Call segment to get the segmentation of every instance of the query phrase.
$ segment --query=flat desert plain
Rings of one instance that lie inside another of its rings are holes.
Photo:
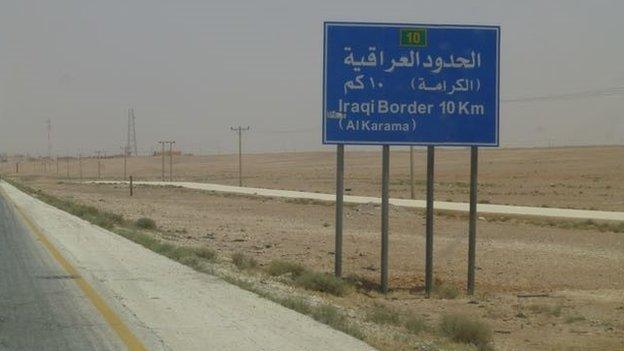
[[[624,211],[624,146],[598,147],[539,148],[531,149],[480,149],[479,170],[479,202],[488,203],[617,211]],[[243,182],[245,186],[332,193],[335,189],[335,152],[331,151],[321,152],[256,154],[243,155]],[[193,181],[234,185],[238,185],[238,155],[193,156],[183,155],[173,157],[173,179],[179,181]],[[435,196],[437,200],[467,202],[469,189],[469,150],[465,148],[443,149],[436,149],[436,181]],[[345,186],[347,194],[380,196],[381,170],[381,151],[358,151],[361,147],[346,147],[345,164]],[[46,175],[75,179],[80,178],[81,168],[83,179],[97,179],[98,160],[84,157],[81,162],[74,157],[69,159],[61,158],[59,162],[49,161],[45,169],[41,161],[25,161],[20,164],[20,175]],[[392,197],[407,198],[411,197],[409,167],[409,153],[407,147],[393,147],[391,154],[391,170],[390,191]],[[161,180],[162,160],[160,156],[130,157],[127,161],[127,175],[133,175],[135,180]],[[426,153],[423,148],[415,148],[414,169],[415,198],[425,198]],[[103,158],[100,162],[100,175],[102,179],[123,179],[123,156]],[[14,162],[0,164],[0,170],[6,174],[15,173]],[[169,159],[167,155],[165,162],[165,177],[169,179]]]
[[[380,208],[370,205],[348,205],[345,210],[344,272],[358,277],[364,284],[358,293],[346,298],[337,298],[341,304],[361,310],[379,301],[390,306],[422,316],[433,324],[444,314],[457,311],[480,317],[493,327],[496,350],[620,350],[624,348],[624,234],[617,223],[607,227],[585,222],[504,217],[480,217],[478,224],[477,265],[477,296],[468,297],[424,299],[422,294],[424,271],[424,219],[422,211],[391,207],[390,219],[390,292],[386,297],[375,291],[379,278]],[[32,173],[25,164],[20,178],[29,185],[50,194],[124,215],[126,219],[153,218],[162,231],[159,235],[166,240],[185,245],[210,245],[225,256],[240,252],[253,257],[262,264],[278,259],[300,262],[314,269],[330,272],[333,268],[334,234],[334,206],[329,203],[225,194],[171,187],[139,186],[131,198],[125,185],[84,184],[77,181],[75,173],[70,174],[70,179],[36,176],[37,166],[32,164]],[[482,150],[480,162],[480,200],[492,203],[624,211],[624,147],[588,147],[584,148]],[[244,155],[244,181],[247,186],[325,192],[333,192],[335,156],[330,152]],[[464,215],[443,213],[435,215],[434,274],[437,285],[446,285],[463,292],[466,279],[467,221]],[[182,156],[174,158],[174,179],[237,185],[236,159],[232,156]],[[442,200],[467,201],[469,153],[465,150],[443,150],[437,152],[436,197]],[[379,195],[379,152],[347,152],[345,185],[354,195]],[[392,197],[409,197],[409,153],[398,149],[392,155]],[[139,179],[160,179],[160,159],[155,156],[128,159],[128,173]],[[102,179],[119,179],[124,168],[121,158],[103,160]],[[416,153],[416,198],[424,198],[424,152]],[[83,178],[93,177],[94,160],[83,160]],[[535,293],[539,297],[518,297]]]

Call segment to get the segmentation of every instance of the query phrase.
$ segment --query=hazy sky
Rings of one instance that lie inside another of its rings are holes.
[[[231,152],[235,146],[231,125],[252,126],[245,143],[250,151],[308,150],[327,149],[321,145],[321,94],[322,22],[328,20],[429,23],[496,24],[501,25],[501,99],[508,99],[565,94],[624,86],[624,1],[441,1],[390,0],[380,1],[301,1],[111,0],[102,1],[66,0],[0,0],[0,151],[46,154],[46,119],[52,119],[55,154],[99,151],[117,152],[125,142],[127,107],[135,107],[139,149],[147,151],[155,147],[158,138],[174,138],[183,150],[197,153]],[[624,94],[621,87],[615,95],[502,103],[501,112],[501,141],[502,145],[599,144],[624,144]]]

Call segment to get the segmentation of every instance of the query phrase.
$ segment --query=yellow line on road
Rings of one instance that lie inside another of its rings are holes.
[[[42,231],[20,207],[13,203],[14,207],[19,214],[23,221],[36,236],[52,256],[62,267],[69,275],[75,277],[74,281],[99,312],[112,329],[114,330],[130,351],[142,351],[147,350],[143,344],[130,330],[113,310],[107,304],[103,299],[87,281],[79,274],[78,270],[65,259],[57,248],[50,242]],[[10,199],[0,187],[0,192],[3,193],[5,199]]]

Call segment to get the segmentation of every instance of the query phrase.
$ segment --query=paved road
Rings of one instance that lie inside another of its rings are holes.
[[[258,351],[262,350],[315,351],[375,351],[371,346],[305,316],[232,285],[214,276],[197,272],[126,239],[32,198],[7,183],[0,181],[0,189],[10,201],[36,230],[39,241],[53,247],[93,290],[86,298],[92,302],[96,293],[110,309],[105,318],[110,325],[111,313],[119,318],[111,326],[118,335],[120,324],[126,325],[129,331],[150,350],[199,350]],[[0,285],[0,346],[0,350],[81,350],[122,349],[97,315],[81,295],[71,284],[80,280],[69,279],[47,256],[11,212],[4,209],[0,218],[2,227],[0,271],[2,275]],[[37,340],[28,340],[31,335]]]
[[[511,215],[558,218],[603,220],[610,221],[624,221],[624,212],[601,211],[535,207],[486,204],[478,204],[478,212],[484,214]],[[284,190],[230,186],[217,184],[185,182],[134,181],[136,185],[178,186],[192,189],[272,197],[295,198],[335,202],[335,194],[316,193]],[[469,203],[463,203],[436,201],[434,205],[436,210],[442,210],[460,212],[469,212]],[[426,208],[426,202],[422,200],[399,199],[391,198],[390,205],[412,208]],[[379,204],[382,199],[375,197],[344,195],[344,202],[358,204],[374,203]],[[93,183],[126,183],[117,181],[97,181]]]
[[[37,240],[19,219],[11,207],[0,194],[0,350],[121,350],[123,346],[112,330],[82,293],[73,280]]]

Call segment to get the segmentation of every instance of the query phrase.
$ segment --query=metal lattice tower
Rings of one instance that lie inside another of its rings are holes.
[[[129,107],[128,112],[128,117],[127,138],[127,142],[125,151],[127,155],[133,155],[138,156],[137,142],[136,139],[135,120],[134,109]]]

